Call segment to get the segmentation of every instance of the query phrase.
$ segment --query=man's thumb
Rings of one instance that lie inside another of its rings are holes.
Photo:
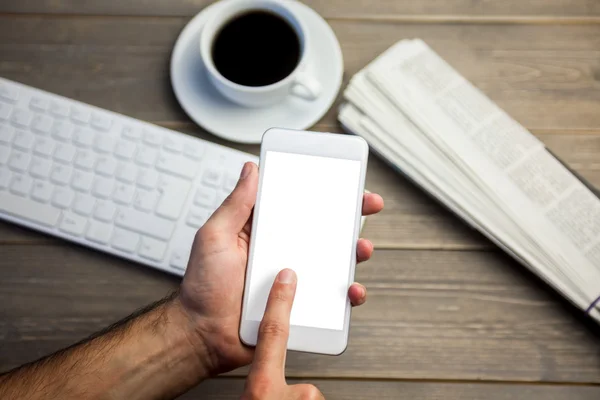
[[[215,212],[211,218],[212,222],[219,226],[219,228],[228,230],[236,233],[242,230],[250,216],[256,200],[258,185],[258,168],[256,164],[252,162],[246,162],[242,170],[238,182],[235,188],[219,208]]]

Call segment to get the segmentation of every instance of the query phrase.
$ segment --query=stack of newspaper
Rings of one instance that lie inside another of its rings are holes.
[[[340,109],[339,119],[346,130],[366,139],[372,150],[444,204],[455,213],[552,286],[594,319],[600,322],[600,200],[560,162],[552,155],[538,139],[503,111],[451,67],[421,40],[403,40],[393,46],[353,77],[345,93],[346,102]]]

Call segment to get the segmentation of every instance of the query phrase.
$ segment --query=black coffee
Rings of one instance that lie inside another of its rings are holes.
[[[224,25],[218,33],[213,44],[212,53],[213,61],[218,71],[227,79],[241,85],[255,87],[273,84],[287,77],[297,66],[300,58],[301,48],[299,39],[293,27],[281,17],[272,13],[264,11],[253,11],[235,17]]]

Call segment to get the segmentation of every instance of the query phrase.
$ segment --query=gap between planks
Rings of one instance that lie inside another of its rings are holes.
[[[383,377],[379,378],[367,377],[355,377],[343,376],[339,377],[331,376],[303,376],[301,377],[286,377],[289,379],[294,379],[309,383],[312,381],[345,381],[368,382],[399,382],[429,384],[459,384],[482,385],[494,385],[501,384],[523,386],[544,386],[549,387],[568,386],[591,387],[600,387],[600,383],[590,382],[575,382],[523,380],[523,381],[512,380],[490,379],[479,380],[471,379],[445,379],[425,378],[421,379],[417,378],[387,378]],[[221,380],[245,380],[246,376],[232,375],[220,375],[210,379]]]
[[[595,25],[600,24],[600,16],[570,16],[566,17],[554,16],[507,16],[500,15],[496,16],[456,15],[439,15],[435,16],[423,14],[424,15],[363,15],[359,16],[349,15],[323,16],[326,20],[331,21],[374,22],[388,22],[414,24],[478,24],[482,25],[491,24],[522,25]],[[31,17],[38,18],[100,18],[153,19],[157,20],[189,18],[194,15],[144,15],[122,14],[117,15],[105,14],[79,14],[57,13],[21,13],[1,12],[0,17],[25,18]]]
[[[600,128],[545,128],[525,127],[528,131],[537,136],[550,135],[586,135],[593,136],[600,135]],[[193,122],[189,121],[145,121],[150,123],[174,130],[192,130],[203,129]],[[337,124],[332,124],[318,123],[307,129],[310,130],[324,130],[340,132],[342,128]]]
[[[495,252],[499,250],[494,244],[484,245],[430,245],[426,244],[420,245],[411,245],[385,244],[375,245],[375,250],[398,251],[421,251],[444,252],[454,251],[467,252]],[[0,240],[0,246],[59,246],[69,245],[87,247],[48,235],[48,238],[39,238],[28,240],[21,239],[15,240]]]

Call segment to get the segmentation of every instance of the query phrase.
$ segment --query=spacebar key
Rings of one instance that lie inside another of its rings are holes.
[[[150,236],[162,240],[169,240],[174,230],[175,224],[167,220],[131,209],[120,208],[117,213],[115,220],[115,225],[125,229]]]
[[[61,211],[51,206],[35,202],[22,197],[14,196],[8,193],[0,193],[0,210],[8,214],[47,226],[54,226],[58,221]]]

